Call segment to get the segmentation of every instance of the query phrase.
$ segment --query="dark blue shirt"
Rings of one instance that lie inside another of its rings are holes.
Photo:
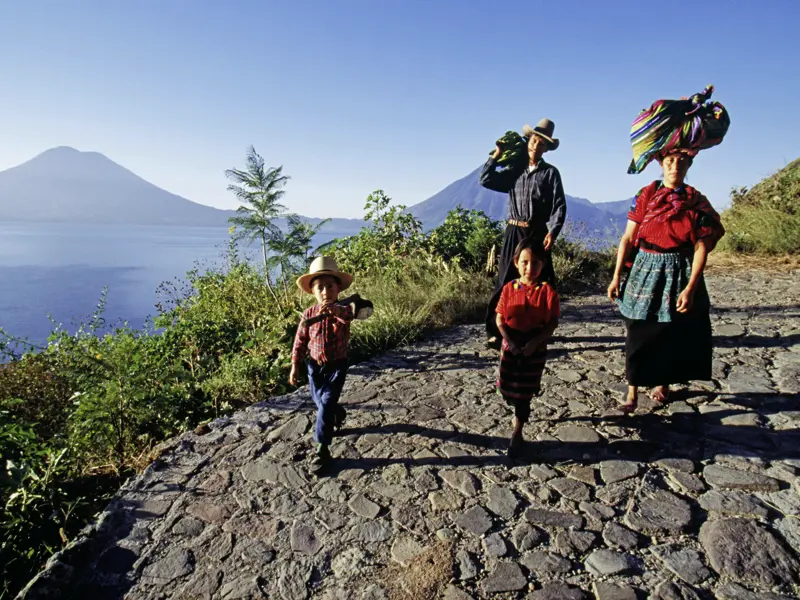
[[[509,194],[508,219],[529,222],[531,235],[542,240],[549,231],[555,241],[564,224],[566,216],[566,200],[560,174],[557,168],[541,159],[535,171],[530,172],[528,167],[520,174],[518,170],[509,169],[498,171],[495,159],[490,158],[484,166],[480,176],[480,184],[487,189]]]

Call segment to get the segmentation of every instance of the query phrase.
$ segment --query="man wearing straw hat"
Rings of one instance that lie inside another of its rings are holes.
[[[526,124],[523,128],[523,135],[528,141],[529,164],[524,170],[512,169],[498,170],[497,162],[503,151],[502,142],[498,142],[495,152],[483,167],[480,177],[481,186],[491,190],[509,194],[509,216],[504,234],[498,269],[498,278],[494,293],[488,305],[486,317],[486,329],[489,346],[496,349],[500,348],[501,338],[496,323],[495,309],[504,285],[519,276],[513,261],[514,250],[523,239],[530,238],[547,252],[540,280],[555,284],[555,274],[553,268],[551,250],[564,224],[566,216],[566,200],[560,174],[556,167],[546,162],[542,157],[545,152],[559,148],[559,140],[554,137],[554,122],[548,119],[541,119],[535,127]]]

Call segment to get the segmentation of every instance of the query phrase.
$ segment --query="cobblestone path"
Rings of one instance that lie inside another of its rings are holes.
[[[642,393],[638,413],[626,417],[614,409],[624,393],[623,327],[613,306],[600,295],[569,300],[550,352],[543,396],[535,401],[525,458],[510,467],[504,455],[512,414],[493,390],[497,353],[483,349],[480,326],[459,326],[353,368],[343,398],[349,417],[332,449],[338,465],[329,477],[309,476],[313,408],[306,389],[259,405],[168,442],[159,460],[125,486],[87,535],[52,560],[24,594],[24,598],[233,599],[257,598],[374,600],[407,598],[624,599],[628,598],[753,600],[797,597],[800,583],[800,275],[709,276],[716,344],[713,382],[675,389],[667,406],[654,406]]]

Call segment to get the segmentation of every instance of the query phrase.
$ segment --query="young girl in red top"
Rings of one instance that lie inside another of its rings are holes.
[[[496,322],[503,339],[501,351],[497,389],[506,402],[514,408],[514,427],[507,454],[512,458],[518,455],[523,444],[523,427],[530,417],[530,404],[532,397],[539,394],[546,358],[548,342],[557,326],[560,315],[560,304],[558,295],[549,283],[539,281],[546,256],[544,248],[528,239],[520,242],[514,251],[514,264],[521,277],[505,284],[496,308]]]

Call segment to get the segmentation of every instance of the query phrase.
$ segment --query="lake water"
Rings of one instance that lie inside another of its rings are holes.
[[[198,265],[202,268],[223,264],[229,236],[227,227],[121,226],[60,224],[54,223],[8,223],[0,225],[0,325],[6,332],[38,344],[43,343],[53,327],[47,317],[48,313],[70,331],[74,331],[76,322],[91,316],[105,286],[109,289],[104,317],[109,325],[125,319],[132,327],[141,327],[148,316],[156,315],[157,289],[162,282],[184,277],[187,271]],[[245,249],[245,255],[255,261],[261,261],[258,247]],[[331,241],[335,234],[319,235],[315,245]]]

